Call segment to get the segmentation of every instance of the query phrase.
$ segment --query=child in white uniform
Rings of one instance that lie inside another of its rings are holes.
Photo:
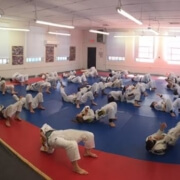
[[[21,117],[20,119],[19,115],[22,110],[23,103],[20,101],[19,101],[15,103],[10,105],[7,107],[6,108],[2,105],[0,105],[0,116],[3,118],[5,118],[5,125],[8,127],[12,126],[11,125],[10,121],[12,121],[15,114],[15,119],[21,121]]]
[[[109,124],[111,127],[115,127],[115,123],[113,121],[117,119],[116,116],[117,110],[117,106],[116,102],[112,102],[105,105],[106,106],[101,107],[101,109],[96,110],[95,113],[96,120],[98,120],[106,116],[107,115],[109,120]]]
[[[29,90],[33,91],[37,91],[42,92],[43,88],[46,88],[46,92],[49,93],[51,93],[49,89],[50,89],[51,85],[49,82],[43,81],[39,81],[34,83],[33,83],[29,85],[27,85],[26,90],[27,91],[31,91]]]
[[[156,94],[162,99],[159,101],[153,101],[150,106],[150,107],[156,109],[154,110],[164,111],[170,113],[172,117],[173,116],[174,117],[175,115],[173,106],[172,102],[170,98],[166,98],[162,96],[164,95]]]
[[[33,98],[31,94],[26,94],[26,97],[18,97],[17,95],[13,95],[13,97],[16,101],[20,101],[22,102],[24,107],[32,113],[34,113],[34,109],[38,108],[43,110],[46,109],[42,106],[43,98],[43,94],[40,92]]]
[[[94,136],[94,134],[90,132],[86,131],[76,130],[71,129],[63,130],[56,130],[47,124],[44,124],[41,128],[40,134],[41,136],[41,146],[40,150],[49,153],[53,153],[55,148],[64,148],[66,151],[68,157],[71,162],[73,167],[73,171],[79,174],[88,174],[88,172],[80,167],[78,164],[78,160],[80,159],[80,155],[78,147],[78,143],[82,141],[84,144],[85,149],[84,156],[96,158],[98,156],[90,151],[95,147]]]
[[[180,123],[176,123],[178,124],[173,128],[170,129],[167,134],[163,132],[165,131],[163,130],[167,127],[166,123],[161,123],[160,128],[157,132],[151,135],[146,138],[146,150],[154,154],[160,155],[164,155],[168,147],[168,145],[175,145],[176,141],[179,139],[180,135]]]
[[[92,109],[91,110],[89,106],[85,106],[82,111],[78,114],[76,116],[76,122],[80,123],[87,122],[89,123],[94,121],[95,117],[94,111]]]
[[[21,85],[23,85],[27,83],[28,83],[28,79],[29,79],[27,74],[23,74],[16,72],[17,73],[13,74],[12,79],[9,80],[11,81],[15,81],[21,83]]]
[[[63,86],[60,87],[60,92],[63,100],[66,102],[70,102],[74,104],[76,103],[77,95],[78,94],[75,94],[67,95]]]
[[[16,93],[14,89],[14,85],[7,85],[5,80],[3,77],[0,81],[0,92],[1,90],[3,95],[5,95],[6,92],[10,91],[11,94],[16,94]]]

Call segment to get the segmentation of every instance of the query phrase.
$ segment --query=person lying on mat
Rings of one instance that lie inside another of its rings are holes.
[[[15,86],[11,84],[7,85],[5,78],[1,77],[0,82],[0,90],[4,96],[6,92],[10,92],[11,94],[15,94],[18,92],[15,92],[14,87]]]
[[[171,99],[163,97],[164,96],[160,94],[156,94],[162,99],[159,101],[153,101],[150,106],[150,107],[156,109],[154,110],[164,111],[170,113],[172,117],[173,116],[174,117],[175,115],[172,101],[171,100]]]
[[[95,146],[94,138],[94,134],[88,131],[76,130],[71,129],[61,130],[56,130],[47,124],[45,124],[41,127],[40,132],[41,142],[41,146],[40,150],[44,152],[50,153],[54,153],[55,148],[64,148],[66,151],[68,157],[72,164],[73,170],[75,172],[79,174],[88,174],[88,172],[80,167],[78,164],[78,160],[80,160],[80,153],[78,148],[78,144],[79,142],[83,142],[85,147],[84,156],[96,158],[98,156],[95,154],[91,152],[93,151],[91,151]]]
[[[180,123],[179,121],[175,127],[170,129],[167,134],[163,132],[165,131],[163,130],[167,127],[166,123],[161,123],[160,126],[159,130],[155,133],[151,135],[146,138],[146,150],[151,153],[158,155],[163,155],[165,154],[167,149],[169,145],[175,145],[177,140],[179,139],[180,135]]]
[[[17,101],[21,101],[23,103],[23,107],[24,107],[32,113],[34,113],[34,109],[38,108],[42,110],[46,109],[42,106],[43,98],[43,94],[40,92],[33,98],[31,94],[26,94],[26,96],[24,97],[22,96],[18,97],[17,95],[13,95],[13,98]]]
[[[29,78],[27,74],[22,74],[18,72],[17,72],[13,74],[11,79],[9,80],[12,82],[19,82],[23,87],[23,85],[28,83],[28,80]]]
[[[91,68],[83,70],[80,70],[85,73],[86,77],[98,77],[98,72],[96,68],[95,67],[91,67]]]
[[[22,110],[23,103],[20,101],[19,101],[15,103],[10,105],[7,107],[6,108],[2,105],[0,105],[0,117],[4,119],[5,119],[5,125],[8,127],[12,126],[11,125],[11,123],[9,123],[13,120],[13,116],[15,120],[17,120],[21,121],[21,117],[20,119],[19,115]]]
[[[63,100],[66,102],[70,102],[77,105],[75,106],[78,108],[80,108],[80,104],[82,104],[86,103],[89,98],[91,100],[91,104],[93,105],[97,105],[94,101],[94,97],[92,92],[91,91],[83,92],[80,90],[82,88],[78,88],[78,92],[75,94],[67,95],[64,89],[64,87],[65,86],[61,85],[60,90],[61,95]]]
[[[26,91],[37,91],[42,92],[44,88],[46,88],[46,92],[50,94],[51,93],[49,89],[51,88],[51,83],[47,82],[42,80],[43,81],[39,81],[28,85],[27,84]]]
[[[42,73],[40,74],[41,78],[47,82],[51,83],[51,87],[53,87],[55,89],[57,87],[57,83],[60,82],[62,82],[62,79],[61,78],[56,71],[54,72],[46,73]]]
[[[112,127],[115,127],[115,125],[113,121],[117,119],[116,118],[115,116],[117,112],[117,106],[116,102],[112,102],[108,104],[107,104],[94,112],[89,106],[85,106],[82,111],[78,114],[76,115],[76,119],[74,121],[79,123],[83,123],[85,122],[89,123],[95,121],[95,120],[99,120],[104,117],[107,116],[108,116],[109,121],[109,125]]]

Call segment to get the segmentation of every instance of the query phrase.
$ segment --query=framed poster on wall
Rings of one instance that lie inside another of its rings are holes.
[[[23,46],[12,46],[12,65],[22,65],[23,63]]]
[[[69,59],[70,61],[74,61],[76,57],[76,47],[72,46],[70,46],[70,54]]]
[[[54,46],[50,45],[46,45],[46,52],[45,50],[46,54],[46,62],[54,62]]]

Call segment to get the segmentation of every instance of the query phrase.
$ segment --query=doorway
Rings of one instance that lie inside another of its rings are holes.
[[[88,52],[87,57],[88,55],[87,59],[88,63],[87,61],[88,68],[87,66],[88,69],[94,66],[95,68],[96,66],[96,48],[94,47],[88,47]]]

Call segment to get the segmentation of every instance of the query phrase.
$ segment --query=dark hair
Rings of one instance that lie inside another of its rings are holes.
[[[1,81],[6,79],[3,77],[2,76],[0,80],[1,80]]]
[[[108,103],[112,102],[116,102],[115,101],[114,97],[110,96],[108,98]]]
[[[150,106],[152,108],[154,108],[154,105],[155,101],[153,101]]]
[[[155,140],[151,141],[152,140],[147,140],[146,143],[146,150],[149,151],[152,149],[156,142]]]
[[[167,84],[167,88],[170,88],[170,86],[171,85]]]
[[[178,95],[177,89],[175,90],[174,90],[173,94],[176,95]]]
[[[12,78],[9,79],[11,83],[13,80]]]
[[[83,123],[83,117],[76,116],[76,122],[81,123]]]
[[[112,73],[109,73],[109,77],[112,77],[113,76]]]

